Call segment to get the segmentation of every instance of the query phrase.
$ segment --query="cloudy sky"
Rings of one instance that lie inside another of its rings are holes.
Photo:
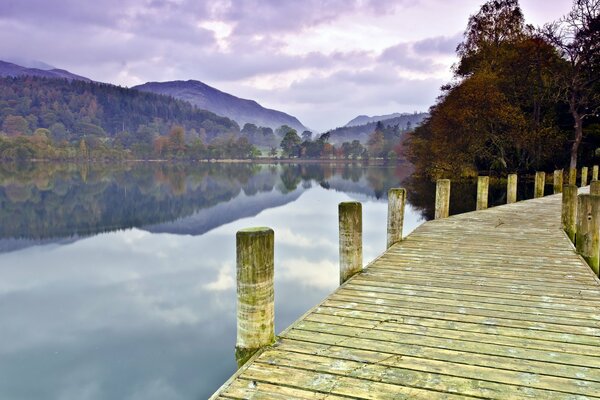
[[[121,0],[0,0],[0,60],[38,60],[96,80],[129,86],[149,81],[196,79],[237,96],[254,99],[263,105],[293,114],[307,126],[319,131],[342,125],[358,114],[370,115],[427,110],[437,96],[439,87],[450,79],[455,47],[460,41],[469,16],[477,11],[484,0]],[[556,19],[570,10],[571,0],[520,0],[527,22],[537,25]]]

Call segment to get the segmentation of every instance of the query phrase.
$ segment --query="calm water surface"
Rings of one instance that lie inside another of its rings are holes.
[[[432,214],[433,184],[410,182],[407,170],[401,167],[367,167],[347,165],[224,165],[169,166],[160,164],[118,167],[60,165],[0,166],[0,399],[50,399],[73,400],[98,399],[207,399],[235,370],[235,231],[250,226],[269,226],[275,230],[275,274],[276,332],[280,332],[338,286],[337,203],[354,199],[363,203],[364,259],[368,263],[384,250],[388,188],[403,185],[409,187],[409,202],[405,219],[406,234]],[[461,212],[474,206],[473,186],[464,189],[473,194],[473,204],[457,205]],[[492,202],[501,203],[503,194],[492,192]]]

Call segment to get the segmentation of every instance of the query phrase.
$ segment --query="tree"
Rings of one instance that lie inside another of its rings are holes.
[[[294,129],[292,129],[286,133],[280,144],[280,146],[286,155],[291,156],[295,155],[298,156],[299,154],[301,140],[297,133]]]
[[[502,58],[502,54],[511,48],[509,47],[522,38],[526,29],[532,29],[525,26],[524,17],[517,0],[490,0],[482,5],[478,13],[470,17],[464,35],[465,39],[457,48],[457,52],[460,59],[456,72],[460,76],[466,76],[482,68],[487,68],[494,71],[498,60]]]
[[[583,138],[583,126],[586,118],[596,115],[600,107],[600,91],[598,87],[600,76],[600,0],[574,0],[571,12],[558,21],[544,26],[545,35],[567,62],[566,67],[561,70],[560,79],[563,98],[568,103],[570,112],[573,118],[575,132],[570,154],[570,168],[575,170],[580,145]]]
[[[79,157],[82,159],[88,159],[89,157],[89,155],[86,143],[84,139],[81,139],[79,145]]]
[[[287,125],[283,125],[281,126],[275,130],[275,134],[279,137],[283,138],[289,132],[294,131],[297,135],[297,131],[289,126]]]
[[[29,124],[27,120],[22,116],[8,115],[4,120],[2,126],[2,131],[8,135],[8,136],[25,135],[29,134]]]
[[[303,141],[310,141],[312,138],[312,132],[310,131],[307,130],[303,131],[301,136]]]

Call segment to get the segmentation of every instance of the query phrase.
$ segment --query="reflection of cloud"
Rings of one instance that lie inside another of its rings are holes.
[[[275,233],[275,237],[278,244],[288,245],[296,247],[309,248],[314,248],[318,246],[322,246],[325,247],[338,245],[325,237],[318,238],[313,235],[312,236],[299,234],[294,232],[288,228],[281,228]]]
[[[235,280],[232,273],[233,269],[230,265],[225,264],[220,268],[217,279],[218,280],[202,285],[202,288],[209,291],[221,291],[228,290],[235,287]]]
[[[198,323],[200,319],[197,315],[197,312],[188,307],[180,306],[173,304],[163,296],[149,294],[136,282],[132,282],[126,286],[127,290],[132,296],[132,301],[143,308],[144,313],[162,321],[174,325],[187,324],[192,325]]]
[[[129,398],[131,400],[175,400],[184,399],[184,397],[179,394],[176,389],[163,380],[162,379],[158,379],[147,383],[132,394]]]
[[[338,265],[328,260],[322,260],[318,262],[313,262],[302,259],[292,259],[284,262],[281,266],[281,270],[277,269],[277,273],[281,276],[281,280],[293,281],[300,283],[306,286],[322,289],[330,289],[335,286],[339,276]]]

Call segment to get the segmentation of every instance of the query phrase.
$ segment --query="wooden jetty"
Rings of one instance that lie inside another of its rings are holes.
[[[340,286],[337,290],[278,336],[274,343],[261,349],[213,395],[213,399],[435,399],[479,398],[492,399],[600,399],[600,281],[576,250],[561,226],[561,193],[486,209],[445,218],[426,222]]]

